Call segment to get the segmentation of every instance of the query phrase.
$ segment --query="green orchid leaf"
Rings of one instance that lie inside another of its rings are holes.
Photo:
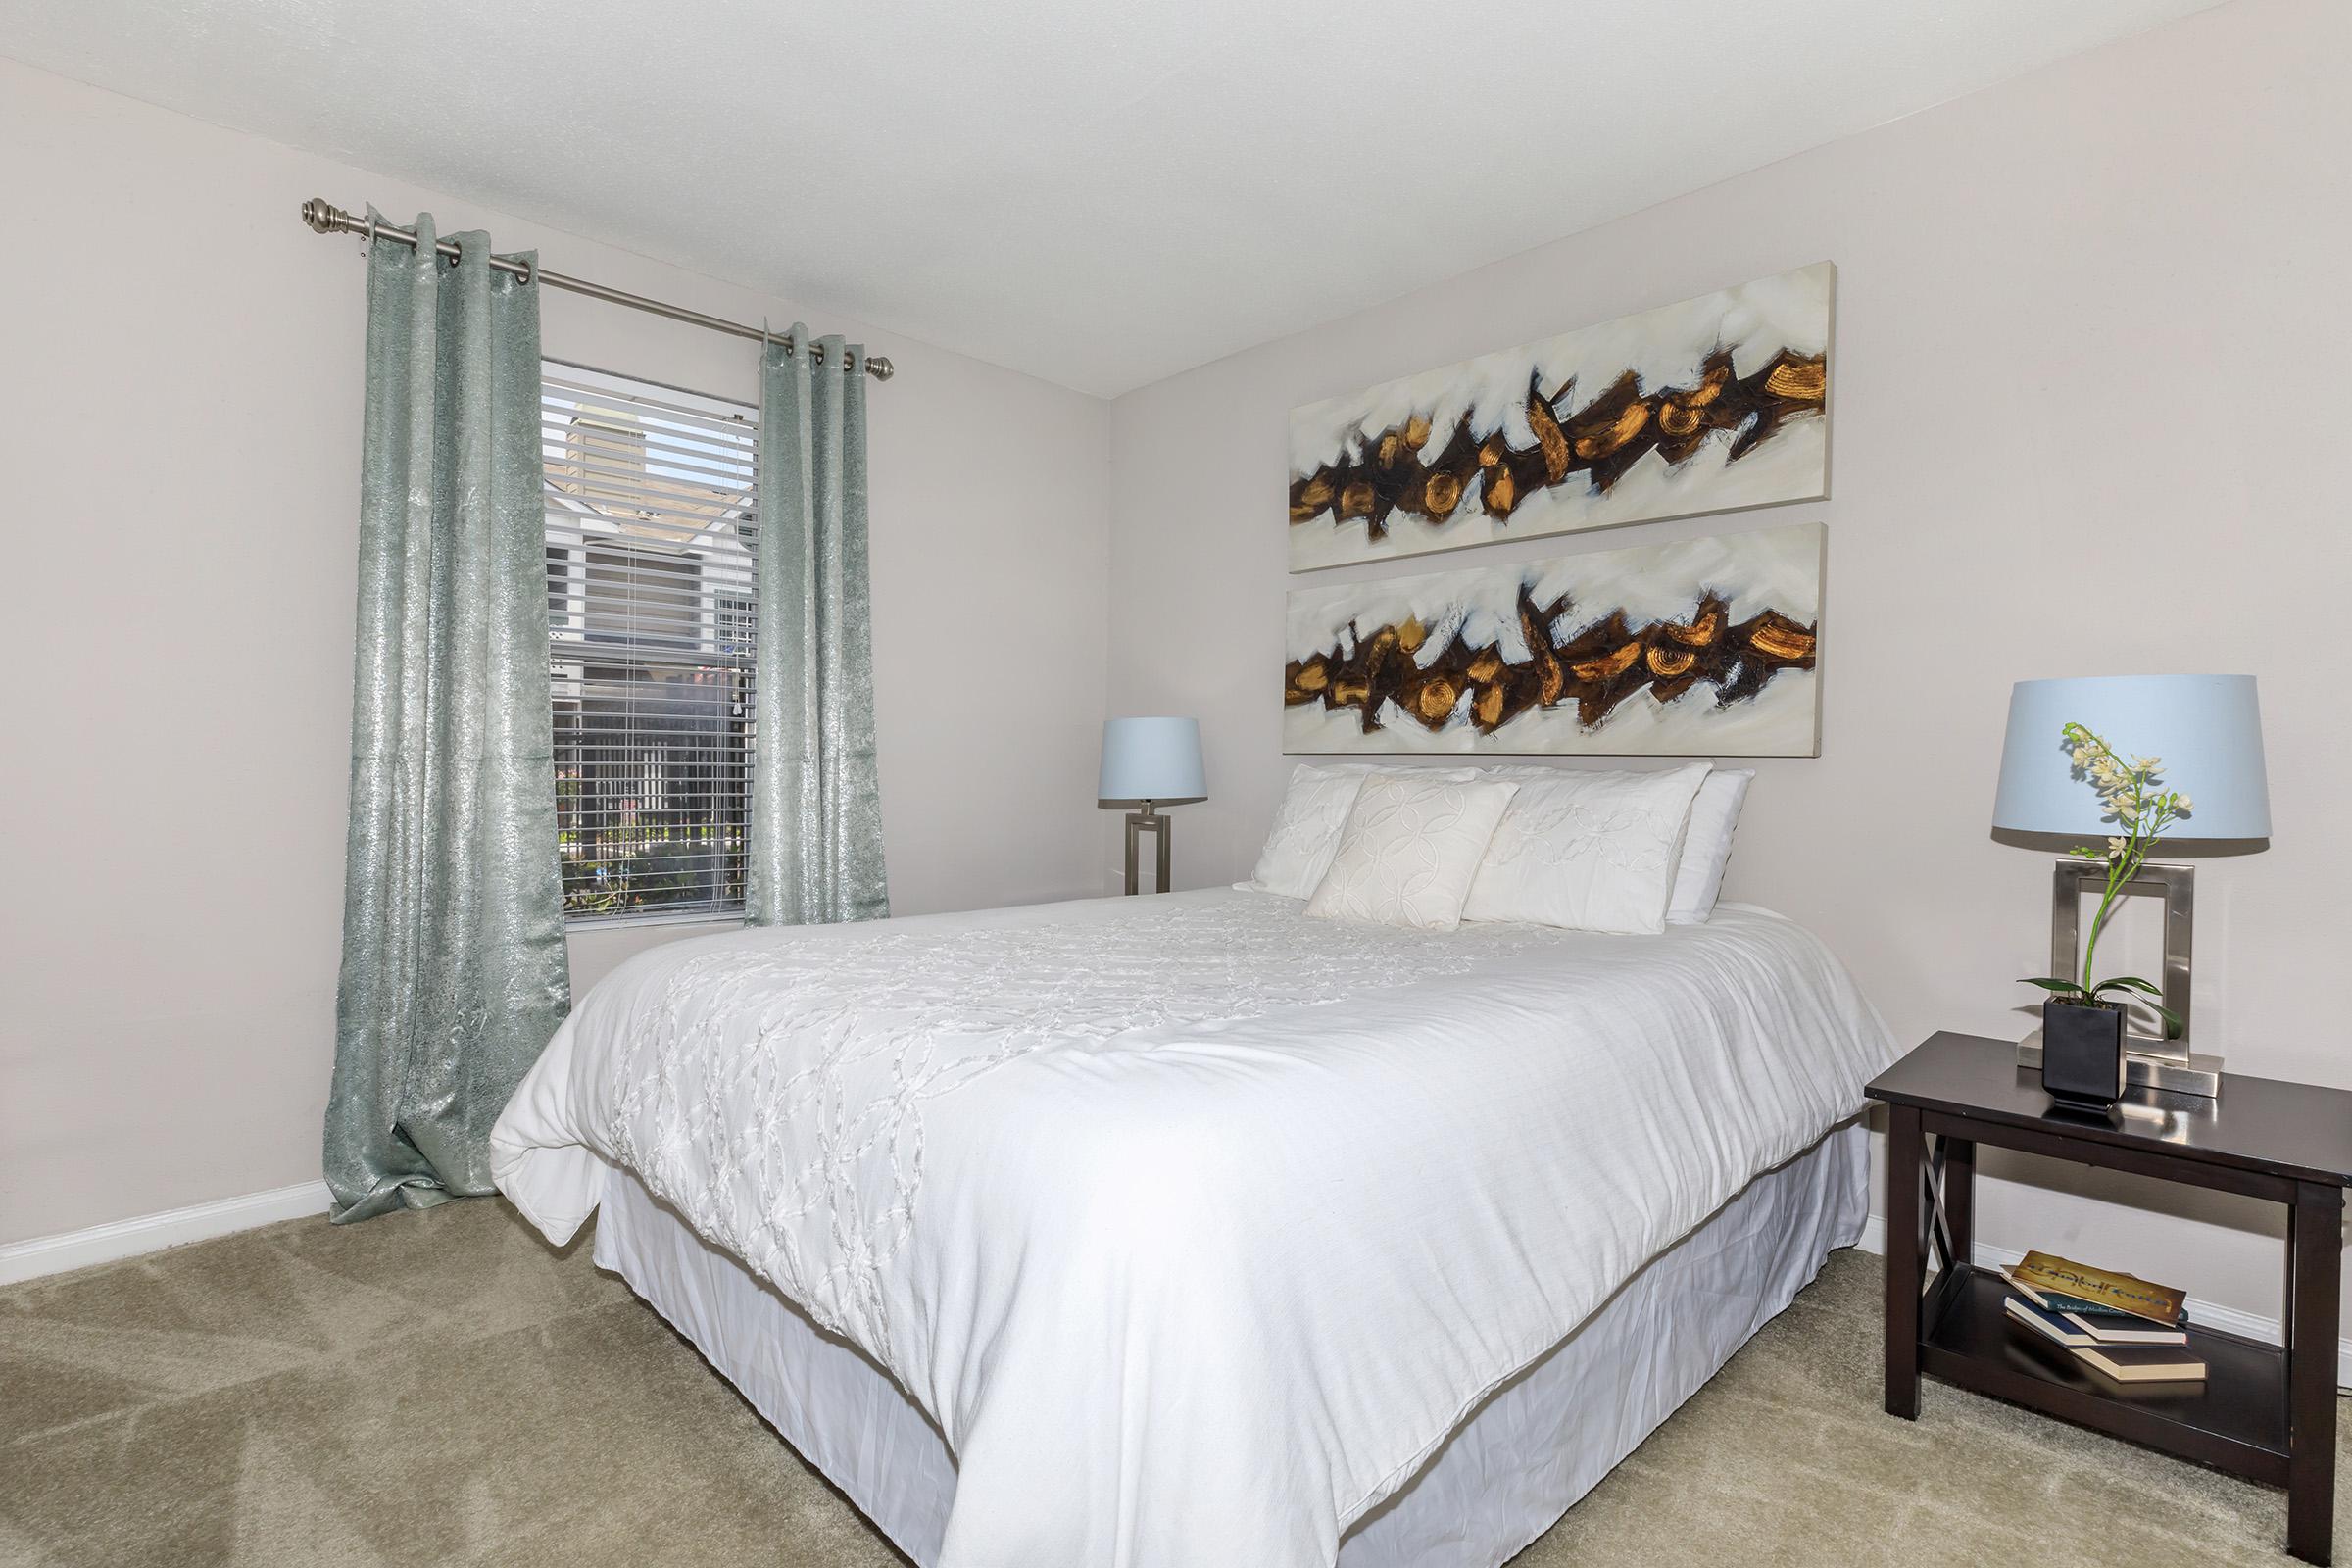
[[[2160,987],[2142,978],[2126,976],[2108,979],[2100,982],[2092,989],[2095,993],[2117,988],[2128,989],[2153,997],[2161,997],[2163,993]]]
[[[2054,993],[2069,994],[2087,994],[2080,983],[2059,977],[2021,977],[2022,983],[2034,985]]]

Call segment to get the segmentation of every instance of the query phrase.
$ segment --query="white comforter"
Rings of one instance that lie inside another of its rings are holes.
[[[1439,935],[1305,919],[1296,900],[1224,890],[830,927],[755,931],[657,948],[593,989],[517,1092],[492,1135],[497,1183],[552,1240],[566,1240],[597,1205],[611,1164],[626,1165],[697,1229],[885,1365],[937,1421],[959,1466],[941,1568],[1069,1568],[1331,1564],[1346,1526],[1409,1478],[1480,1396],[1573,1329],[1642,1264],[1862,1104],[1862,1085],[1895,1054],[1879,1018],[1817,938],[1768,912],[1725,906],[1708,925],[1628,938],[1494,925]]]

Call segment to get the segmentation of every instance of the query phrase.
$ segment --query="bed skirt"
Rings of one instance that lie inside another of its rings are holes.
[[[1337,1568],[1495,1568],[1536,1539],[1639,1445],[1815,1277],[1828,1252],[1858,1241],[1868,1212],[1868,1141],[1859,1123],[1846,1123],[1792,1160],[1760,1176],[1688,1236],[1651,1260],[1569,1336],[1479,1403],[1412,1480],[1353,1523],[1343,1539]],[[885,1372],[850,1343],[824,1332],[727,1254],[708,1246],[626,1171],[610,1170],[596,1229],[594,1261],[621,1277],[729,1379],[769,1423],[918,1565],[936,1564],[957,1479],[942,1434]]]

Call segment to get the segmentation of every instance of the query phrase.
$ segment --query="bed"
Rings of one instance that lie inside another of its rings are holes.
[[[1540,1534],[1860,1233],[1866,1206],[1861,1087],[1895,1053],[1876,1014],[1818,938],[1766,910],[1723,905],[1707,923],[1639,937],[1497,924],[1435,933],[1307,918],[1296,898],[1218,891],[717,936],[641,954],[588,994],[518,1091],[493,1133],[495,1178],[522,1213],[558,1243],[601,1210],[595,1252],[688,1337],[796,1446],[925,1568],[1494,1565]]]

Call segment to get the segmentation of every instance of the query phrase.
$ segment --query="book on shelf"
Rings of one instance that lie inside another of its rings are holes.
[[[2167,1327],[2120,1309],[2082,1302],[2062,1293],[2040,1291],[2014,1278],[2006,1268],[2002,1272],[2015,1293],[2011,1298],[2026,1301],[2038,1310],[2064,1320],[2067,1326],[2099,1342],[2128,1345],[2185,1345],[2188,1339],[2184,1326]]]
[[[2071,1354],[2102,1375],[2122,1384],[2168,1383],[2202,1381],[2206,1375],[2206,1363],[2179,1348],[2094,1345],[2071,1347]]]
[[[2085,1314],[2073,1309],[2059,1314],[2097,1343],[2124,1346],[2163,1346],[2185,1347],[2189,1341],[2185,1328],[2163,1328],[2145,1321],[2116,1316]]]
[[[2004,1300],[2005,1309],[2010,1318],[2054,1343],[2070,1349],[2097,1343],[2088,1333],[2068,1322],[2062,1314],[2048,1311],[2013,1294]]]
[[[2009,1319],[2064,1349],[2101,1375],[2125,1385],[2201,1381],[2206,1375],[2206,1363],[2182,1347],[2168,1345],[2120,1345],[2101,1342],[2063,1314],[2047,1311],[2014,1294],[2003,1300]]]
[[[2132,1275],[2092,1267],[2041,1251],[2029,1251],[2019,1263],[2002,1272],[2012,1285],[2051,1310],[2082,1312],[2086,1316],[2118,1314],[2145,1320],[2164,1329],[2179,1329],[2184,1317],[2185,1293],[2175,1288],[2147,1282]]]
[[[1999,1271],[2015,1293],[2043,1309],[2055,1312],[2078,1312],[2083,1315],[2119,1321],[2151,1322],[2119,1308],[2084,1301],[2060,1292],[2040,1290],[2019,1279],[2013,1268],[2005,1267]]]

